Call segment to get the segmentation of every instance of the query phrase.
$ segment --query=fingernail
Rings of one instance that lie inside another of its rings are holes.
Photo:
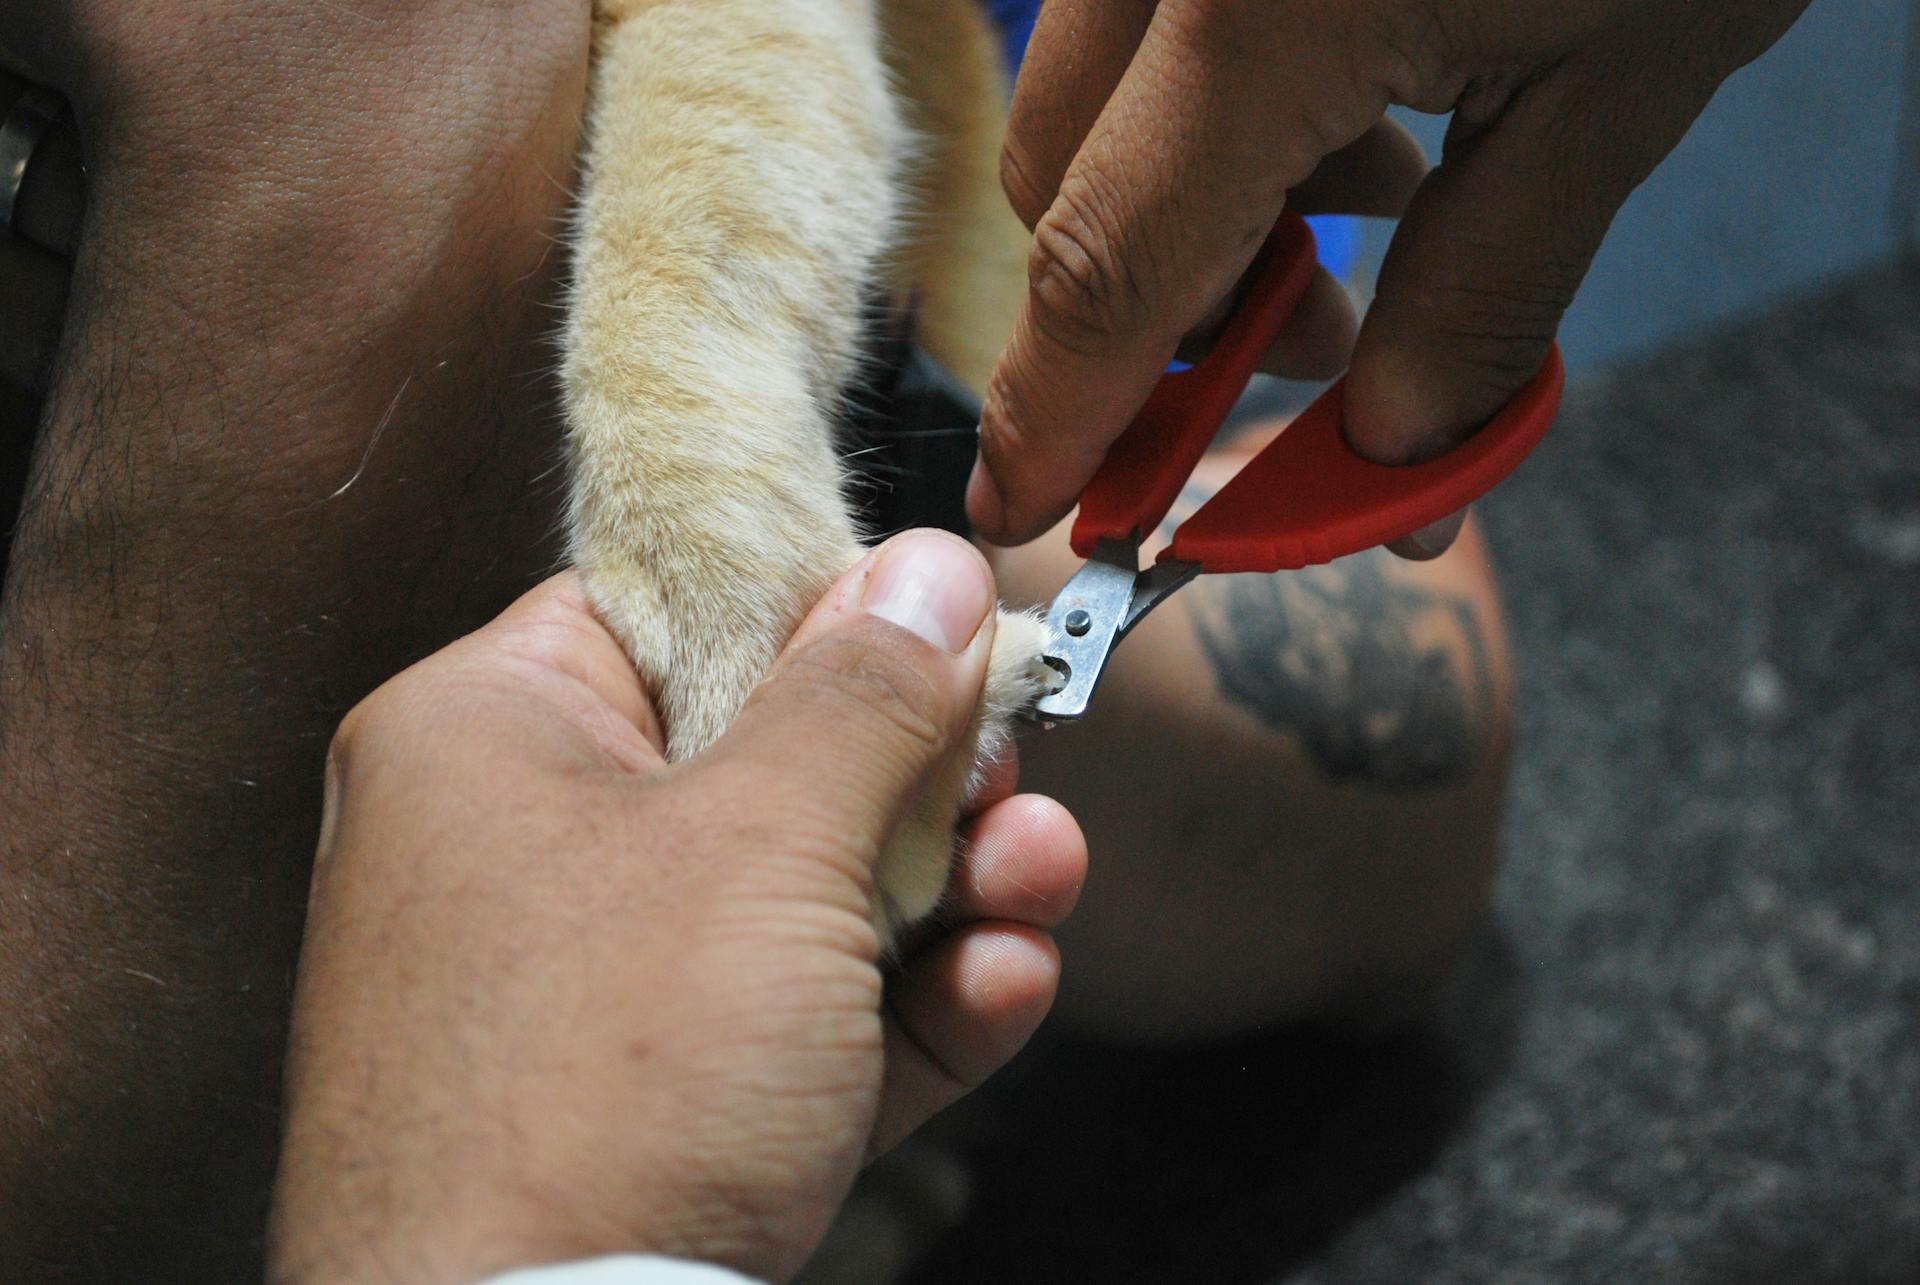
[[[983,459],[978,457],[968,483],[965,504],[969,520],[980,533],[990,539],[1004,531],[1005,515],[1004,502]]]
[[[1430,559],[1439,557],[1447,551],[1457,539],[1463,527],[1468,511],[1464,509],[1412,533],[1407,538],[1407,543]]]
[[[883,548],[863,590],[862,606],[868,613],[899,625],[932,644],[956,654],[964,652],[981,629],[994,598],[983,558],[971,547],[956,537],[926,532],[901,535]]]

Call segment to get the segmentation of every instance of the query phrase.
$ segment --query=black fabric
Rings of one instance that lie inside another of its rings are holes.
[[[842,453],[850,474],[849,494],[862,530],[872,542],[912,527],[935,527],[970,537],[964,506],[965,488],[977,450],[979,406],[969,390],[936,361],[901,335],[882,342],[868,377],[850,398],[842,439]]]
[[[39,394],[0,378],[0,585],[4,578],[29,468],[41,406]]]

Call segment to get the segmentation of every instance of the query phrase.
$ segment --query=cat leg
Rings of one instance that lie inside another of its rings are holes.
[[[599,611],[627,648],[655,694],[675,760],[701,750],[722,732],[809,606],[861,553],[843,498],[830,414],[854,368],[863,284],[874,276],[897,217],[893,172],[906,140],[874,48],[878,38],[865,5],[817,0],[605,0],[600,10],[563,378],[571,445],[570,549]]]
[[[889,60],[917,146],[906,176],[909,236],[897,261],[904,285],[918,301],[915,341],[979,396],[1012,331],[1027,291],[1028,234],[1003,193],[999,175],[1010,87],[999,37],[990,27],[985,5],[951,0],[878,0]]]
[[[612,0],[601,8],[563,379],[571,442],[570,548],[600,614],[626,647],[655,695],[673,760],[693,755],[720,735],[808,609],[859,554],[832,442],[832,414],[854,367],[864,286],[876,278],[897,213],[895,172],[907,142],[888,90],[870,10],[842,0]],[[875,926],[885,944],[899,925],[932,909],[947,879],[956,818],[974,761],[965,754],[929,789],[876,870]],[[1012,711],[1032,694],[1037,626],[1003,621],[975,737],[1004,737]]]

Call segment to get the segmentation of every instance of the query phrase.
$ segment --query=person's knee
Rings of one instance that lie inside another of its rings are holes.
[[[1486,910],[1496,869],[1513,718],[1508,652],[1495,585],[1476,532],[1469,530],[1455,555],[1420,567],[1377,555],[1295,578],[1250,578],[1206,587],[1190,608],[1193,636],[1211,670],[1218,699],[1196,713],[1192,692],[1162,692],[1122,728],[1109,729],[1100,780],[1046,743],[1027,756],[1040,788],[1055,790],[1083,819],[1093,852],[1093,873],[1075,917],[1061,934],[1067,966],[1059,1008],[1065,1020],[1099,1036],[1131,1040],[1216,1039],[1281,1022],[1332,1019],[1379,1021],[1414,1009],[1443,977]],[[1136,732],[1157,744],[1151,754],[1121,753],[1113,744]]]

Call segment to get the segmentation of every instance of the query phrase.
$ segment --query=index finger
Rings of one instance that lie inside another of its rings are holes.
[[[1245,271],[1284,204],[1287,190],[1310,175],[1321,158],[1364,134],[1386,107],[1381,90],[1343,83],[1323,45],[1329,36],[1295,7],[1231,6],[1200,0],[1169,0],[1158,7],[1127,73],[1094,124],[1035,230],[1027,297],[1011,340],[987,387],[981,426],[982,459],[969,486],[968,515],[984,537],[1005,544],[1035,538],[1064,515],[1147,396],[1180,340]]]
[[[1001,164],[1001,183],[1016,215],[1030,231],[1046,212],[1075,156],[1127,70],[1151,22],[1156,0],[1049,0],[1040,11],[1017,78],[1007,120]]]

